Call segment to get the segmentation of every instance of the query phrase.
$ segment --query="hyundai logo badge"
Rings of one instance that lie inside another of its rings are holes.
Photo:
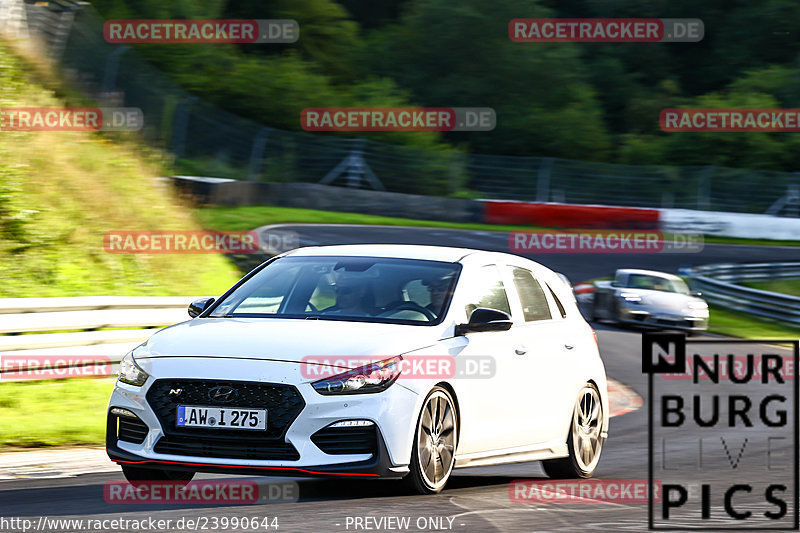
[[[228,403],[234,401],[238,396],[238,392],[231,386],[224,385],[215,387],[209,390],[208,397],[213,401],[221,403]]]

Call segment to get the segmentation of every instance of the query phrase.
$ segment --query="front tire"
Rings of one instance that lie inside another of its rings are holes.
[[[581,478],[585,479],[591,477],[599,461],[603,443],[602,432],[603,415],[601,398],[597,389],[593,384],[587,383],[582,387],[575,404],[567,444],[569,457],[542,461],[542,465],[548,477],[558,479]]]
[[[420,494],[435,494],[443,489],[450,477],[454,465],[457,440],[457,414],[451,394],[443,387],[434,387],[425,399],[416,427],[409,474],[405,480],[409,488]]]
[[[147,484],[149,482],[157,482],[172,481],[183,486],[187,485],[193,478],[196,473],[188,471],[180,471],[166,470],[128,466],[122,466],[122,470],[125,477],[129,483],[136,487]]]

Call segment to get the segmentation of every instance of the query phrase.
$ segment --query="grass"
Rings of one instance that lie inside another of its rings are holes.
[[[105,379],[77,378],[60,380],[5,382],[0,383],[0,448],[41,447],[87,444],[103,444],[105,434],[106,407],[114,384],[113,380]]]
[[[190,211],[164,183],[153,179],[168,174],[168,162],[142,145],[132,136],[82,132],[29,132],[0,130],[0,278],[4,282],[0,288],[0,297],[33,297],[95,295],[173,295],[221,293],[238,279],[240,273],[229,259],[220,255],[198,254],[123,255],[107,253],[103,246],[103,236],[111,230],[202,230]],[[0,107],[66,107],[66,103],[43,85],[34,68],[0,42]]]
[[[758,318],[739,312],[715,306],[710,306],[710,315],[709,332],[734,337],[756,339],[772,338],[787,339],[800,339],[800,328],[781,323]]]
[[[796,296],[800,296],[800,279],[779,279],[775,280],[771,280],[752,282],[740,282],[741,285],[762,290],[776,292]]]
[[[475,223],[458,223],[454,222],[421,220],[354,213],[337,212],[299,208],[264,206],[218,207],[202,207],[195,210],[195,216],[205,228],[224,231],[251,230],[263,225],[292,223],[301,224],[334,224],[377,225],[444,228],[489,231],[530,231],[538,228],[528,226],[494,225]]]

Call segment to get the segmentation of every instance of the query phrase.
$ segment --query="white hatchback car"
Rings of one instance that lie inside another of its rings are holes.
[[[145,480],[190,480],[195,472],[404,478],[418,493],[440,492],[455,468],[540,460],[551,477],[590,477],[596,468],[609,423],[606,377],[593,329],[584,321],[569,291],[557,274],[534,262],[508,254],[432,246],[350,245],[302,248],[277,256],[253,270],[220,298],[197,300],[188,310],[193,319],[161,330],[125,357],[108,409],[107,452],[133,484]]]

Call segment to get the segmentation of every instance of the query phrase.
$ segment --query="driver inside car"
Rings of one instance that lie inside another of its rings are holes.
[[[423,284],[428,288],[430,301],[425,307],[437,317],[443,310],[443,306],[447,299],[449,292],[451,281],[451,277],[438,277],[423,281]]]
[[[368,293],[367,280],[363,279],[357,275],[346,272],[342,272],[337,274],[334,287],[334,291],[336,296],[336,304],[324,310],[325,314],[336,314],[352,316],[374,316],[375,312],[374,308],[367,303]]]

